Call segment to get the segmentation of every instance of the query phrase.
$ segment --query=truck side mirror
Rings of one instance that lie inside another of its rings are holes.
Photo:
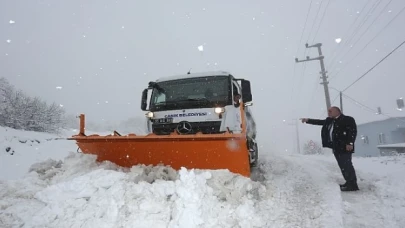
[[[146,111],[147,111],[147,107],[148,93],[148,89],[144,89],[142,93],[141,104],[141,110]]]
[[[253,101],[252,100],[252,96],[251,91],[250,81],[248,80],[241,80],[242,94],[242,100],[244,103],[249,102]]]

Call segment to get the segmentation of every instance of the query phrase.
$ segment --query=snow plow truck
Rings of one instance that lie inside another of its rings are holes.
[[[213,72],[191,73],[166,77],[150,82],[147,88],[143,90],[141,98],[141,110],[145,112],[147,135],[130,134],[122,135],[115,130],[111,135],[85,135],[85,114],[80,114],[80,129],[78,134],[72,136],[69,140],[75,140],[82,153],[97,155],[97,161],[110,161],[120,166],[129,167],[136,165],[167,165],[177,170],[183,167],[190,169],[206,169],[211,170],[226,169],[232,172],[243,176],[250,177],[252,168],[257,166],[258,160],[258,148],[256,140],[256,125],[250,108],[252,101],[251,85],[249,80],[235,78],[231,73],[220,71]]]

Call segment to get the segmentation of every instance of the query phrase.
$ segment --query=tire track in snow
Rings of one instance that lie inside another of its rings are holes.
[[[261,159],[266,161],[261,167],[264,171],[266,180],[263,183],[267,186],[268,198],[259,203],[258,207],[262,213],[261,217],[267,217],[267,222],[266,226],[277,227],[342,227],[342,219],[340,214],[341,204],[335,204],[333,208],[328,201],[330,196],[317,184],[317,180],[297,161],[293,161],[285,156],[271,154],[271,156]],[[337,212],[333,211],[337,206]]]
[[[288,157],[298,163],[301,163],[312,176],[318,178],[322,177],[327,178],[324,182],[316,181],[321,184],[320,188],[326,189],[329,188],[333,192],[337,194],[335,197],[329,197],[332,204],[340,204],[341,209],[342,227],[364,228],[391,227],[403,227],[403,216],[396,214],[395,208],[392,207],[390,199],[394,194],[387,193],[386,190],[390,188],[373,175],[361,171],[361,169],[355,169],[357,174],[360,191],[352,192],[341,192],[339,188],[338,184],[344,181],[337,164],[333,157],[324,157],[305,155],[292,155]],[[356,168],[356,162],[354,159],[353,163]],[[336,205],[336,209],[340,206]]]

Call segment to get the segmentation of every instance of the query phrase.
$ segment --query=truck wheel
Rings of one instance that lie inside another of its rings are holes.
[[[252,156],[254,161],[250,163],[250,166],[253,167],[257,167],[258,161],[258,149],[257,144],[255,141],[252,146],[252,148],[250,148],[250,153],[252,153]]]

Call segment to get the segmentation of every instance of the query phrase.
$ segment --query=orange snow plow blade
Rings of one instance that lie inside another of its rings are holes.
[[[144,136],[139,136],[132,134],[122,136],[115,132],[114,135],[101,136],[97,135],[92,135],[86,136],[84,133],[84,115],[80,115],[80,133],[68,139],[76,140],[78,146],[83,153],[97,155],[97,161],[110,161],[120,166],[129,167],[136,165],[168,165],[174,169],[178,170],[182,167],[189,169],[227,169],[232,172],[248,177],[250,177],[250,170],[249,157],[245,135],[243,134],[232,134],[227,132],[222,134],[211,134],[179,135],[175,133],[170,135],[159,135],[151,134]]]

